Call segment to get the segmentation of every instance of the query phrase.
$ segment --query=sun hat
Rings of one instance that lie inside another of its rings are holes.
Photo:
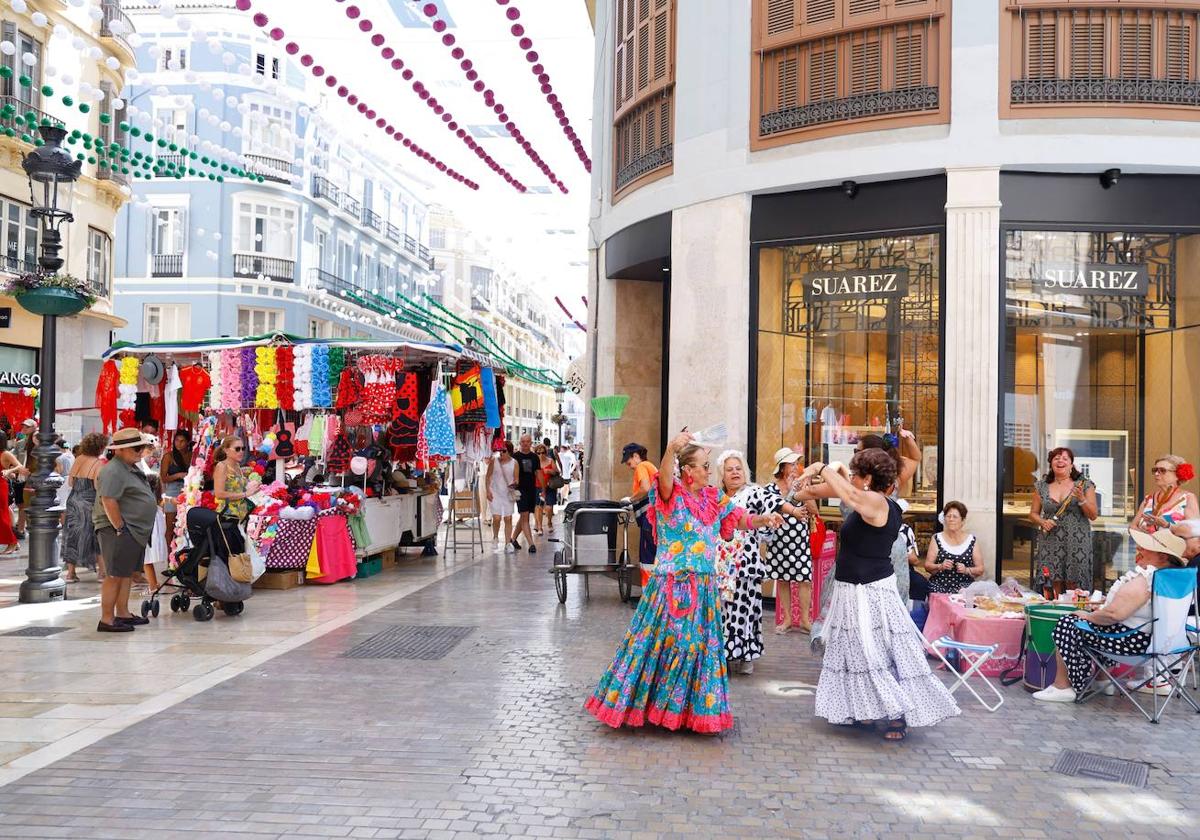
[[[151,385],[157,385],[162,381],[165,371],[162,363],[155,355],[149,355],[141,363],[139,370],[140,377],[147,383]]]
[[[774,465],[773,471],[777,473],[781,465],[786,464],[793,464],[797,462],[801,459],[801,455],[788,447],[779,448],[773,455]]]
[[[37,428],[37,421],[33,418],[26,418],[22,423],[22,428],[28,426]]]
[[[1185,539],[1172,533],[1166,529],[1160,529],[1151,534],[1130,528],[1129,532],[1135,543],[1145,550],[1168,554],[1181,561],[1186,548],[1186,543]]]
[[[147,446],[146,436],[138,429],[133,427],[127,427],[121,429],[114,434],[107,448],[113,450],[135,447]]]

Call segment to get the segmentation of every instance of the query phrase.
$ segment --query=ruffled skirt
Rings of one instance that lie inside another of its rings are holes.
[[[931,673],[921,636],[902,604],[892,577],[864,586],[834,581],[828,615],[821,633],[825,642],[825,652],[816,695],[815,714],[835,724],[847,724],[855,721],[892,720],[903,717],[909,727],[931,726],[960,712],[948,689]]]
[[[721,613],[715,575],[681,571],[673,574],[656,573],[649,579],[626,636],[617,651],[613,662],[584,708],[602,722],[614,727],[653,724],[673,730],[685,728],[704,733],[715,733],[731,728],[734,721],[728,705],[728,681],[724,654]]]

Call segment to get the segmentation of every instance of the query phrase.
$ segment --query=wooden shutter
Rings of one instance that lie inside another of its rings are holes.
[[[671,26],[669,10],[664,2],[662,10],[657,11],[653,19],[652,30],[653,55],[651,65],[651,83],[658,83],[667,79],[670,67],[671,45]]]
[[[894,88],[898,90],[923,86],[927,81],[924,67],[925,49],[925,38],[923,34],[914,33],[912,34],[896,34],[894,46]]]
[[[1186,23],[1168,24],[1166,32],[1166,78],[1173,81],[1187,81],[1194,78],[1192,68],[1193,57],[1192,53],[1193,33],[1193,27]]]
[[[766,0],[766,32],[768,36],[789,32],[795,27],[796,19],[796,0]]]
[[[834,45],[823,46],[814,45],[808,55],[808,102],[814,102],[838,98],[837,72],[837,51]]]
[[[799,0],[799,23],[804,35],[815,35],[836,30],[842,27],[842,6],[843,0]]]
[[[1152,24],[1148,22],[1122,23],[1119,28],[1119,42],[1118,46],[1120,77],[1127,78],[1147,79],[1151,77],[1153,65],[1152,44]]]
[[[775,109],[780,110],[798,107],[800,103],[799,98],[799,60],[793,55],[789,54],[788,56],[780,59],[777,66],[777,85],[778,95]]]
[[[855,17],[868,16],[874,16],[882,10],[882,0],[848,0],[846,10],[847,16],[852,22]]]
[[[1029,21],[1027,25],[1026,50],[1026,77],[1031,78],[1052,78],[1057,76],[1057,27],[1055,23],[1045,21],[1037,22]]]
[[[648,19],[639,19],[636,43],[636,85],[635,92],[640,92],[648,88],[650,84],[650,23]],[[642,0],[643,8],[647,5],[650,0]]]
[[[882,85],[881,46],[877,36],[850,43],[850,95],[859,95],[878,92]]]
[[[1105,24],[1102,20],[1093,22],[1073,22],[1070,29],[1070,58],[1069,75],[1073,78],[1102,78],[1105,74]]]

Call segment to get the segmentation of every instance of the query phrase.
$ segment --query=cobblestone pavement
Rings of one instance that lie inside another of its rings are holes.
[[[932,730],[915,730],[903,745],[829,726],[811,716],[819,662],[807,653],[807,636],[769,636],[767,654],[752,677],[734,677],[732,701],[738,726],[721,738],[642,729],[613,731],[584,714],[580,706],[610,658],[632,612],[616,598],[616,582],[595,578],[587,603],[575,577],[566,607],[558,606],[542,554],[490,556],[381,609],[0,789],[0,834],[6,837],[161,838],[165,836],[451,838],[485,835],[612,838],[673,837],[1168,837],[1200,834],[1191,797],[1199,781],[1196,717],[1177,707],[1156,727],[1113,699],[1081,707],[1035,704],[1019,686],[1006,689],[1006,704],[994,715],[966,702],[963,715]],[[393,625],[448,625],[474,628],[445,658],[433,660],[346,658],[346,650]],[[1063,748],[1081,748],[1153,764],[1146,790],[1053,774],[1049,768]]]

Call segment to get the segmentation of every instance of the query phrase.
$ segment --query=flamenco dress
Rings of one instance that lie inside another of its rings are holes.
[[[626,636],[617,649],[615,658],[584,707],[600,721],[613,727],[655,724],[672,730],[685,728],[704,733],[717,733],[733,727],[733,720],[728,701],[728,684],[719,593],[714,566],[718,544],[731,538],[736,527],[748,514],[717,488],[706,486],[693,494],[676,482],[671,498],[663,501],[654,486],[650,496],[657,541],[656,562]]]

